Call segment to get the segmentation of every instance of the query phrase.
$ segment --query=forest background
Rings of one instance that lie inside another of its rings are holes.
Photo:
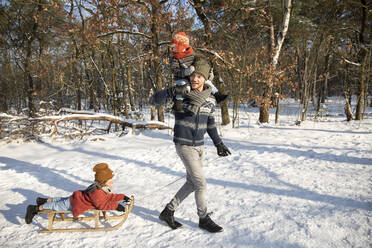
[[[220,104],[222,125],[230,124],[234,127],[239,117],[239,105],[244,104],[256,104],[260,108],[259,123],[269,122],[269,108],[277,107],[276,122],[279,114],[279,100],[290,97],[299,100],[300,112],[298,122],[305,121],[308,109],[311,104],[317,113],[322,110],[322,105],[328,96],[343,96],[345,100],[345,114],[348,120],[362,120],[368,101],[371,90],[368,86],[371,79],[371,5],[372,1],[362,0],[318,0],[310,1],[288,0],[228,0],[224,1],[180,0],[22,0],[2,1],[0,12],[0,112],[33,118],[46,114],[45,109],[59,110],[64,107],[79,110],[92,110],[130,118],[131,113],[141,110],[148,105],[148,101],[153,92],[173,85],[169,62],[171,54],[169,45],[174,34],[181,31],[186,32],[192,40],[191,44],[197,52],[207,55],[213,65],[215,77],[214,82],[221,92],[229,95],[229,100]],[[151,119],[163,122],[166,109],[162,107],[151,107]],[[353,94],[357,97],[355,108],[350,105]]]

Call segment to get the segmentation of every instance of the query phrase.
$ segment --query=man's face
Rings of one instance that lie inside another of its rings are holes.
[[[196,72],[194,72],[190,77],[191,88],[194,89],[201,91],[202,91],[204,86],[205,80],[204,76],[203,75]]]

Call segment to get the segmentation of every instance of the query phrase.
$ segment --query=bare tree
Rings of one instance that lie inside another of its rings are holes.
[[[274,75],[278,62],[282,46],[288,30],[291,13],[292,4],[292,0],[284,0],[284,10],[281,30],[279,32],[276,40],[271,63],[271,72],[266,84],[266,88],[264,93],[263,98],[260,104],[260,110],[259,121],[262,123],[267,123],[269,120],[269,109],[271,105],[272,94],[273,86],[273,79]],[[272,31],[271,40],[271,44],[274,44],[273,39],[274,39]],[[271,26],[271,30],[273,30],[272,24]]]
[[[365,33],[367,25],[367,5],[366,0],[360,0],[361,2],[362,15],[361,22],[361,26],[359,34],[359,50],[360,48],[358,59],[359,59],[360,69],[360,82],[358,91],[358,98],[357,102],[355,120],[362,120],[363,118],[363,114],[362,116],[364,104],[366,91],[367,66],[367,58],[368,52],[365,40]]]

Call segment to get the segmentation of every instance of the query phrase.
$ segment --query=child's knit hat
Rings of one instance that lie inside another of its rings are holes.
[[[171,47],[173,47],[172,52],[173,56],[177,59],[181,59],[186,57],[190,55],[194,52],[191,46],[190,45],[189,37],[187,36],[185,32],[179,32],[173,36]]]
[[[94,172],[96,172],[95,177],[95,181],[101,182],[103,183],[111,179],[114,175],[113,176],[113,172],[108,166],[108,164],[104,163],[100,163],[96,165],[95,165],[93,169]]]
[[[177,44],[177,43],[181,43],[187,46],[191,46],[190,45],[189,39],[186,33],[184,32],[180,32],[176,34],[175,34],[172,40],[172,43]]]

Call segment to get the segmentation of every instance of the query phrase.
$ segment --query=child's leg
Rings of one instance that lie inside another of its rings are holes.
[[[71,210],[70,197],[58,197],[56,198],[52,198],[52,201],[44,204],[42,206],[43,209],[49,209],[57,211],[64,211]]]
[[[50,198],[49,197],[48,202],[55,202],[60,201],[66,198],[67,197],[52,197],[54,198]]]
[[[212,82],[213,81],[207,80],[206,79],[205,84],[206,84],[211,87],[212,91],[211,93],[214,94],[218,92],[218,90],[214,85]]]
[[[183,107],[182,103],[184,99],[182,95],[181,94],[177,94],[175,97],[174,106],[175,111],[178,112],[183,112]],[[189,80],[185,79],[178,79],[180,80],[176,80],[175,83],[176,86],[180,86],[187,85],[189,91],[190,91]]]

